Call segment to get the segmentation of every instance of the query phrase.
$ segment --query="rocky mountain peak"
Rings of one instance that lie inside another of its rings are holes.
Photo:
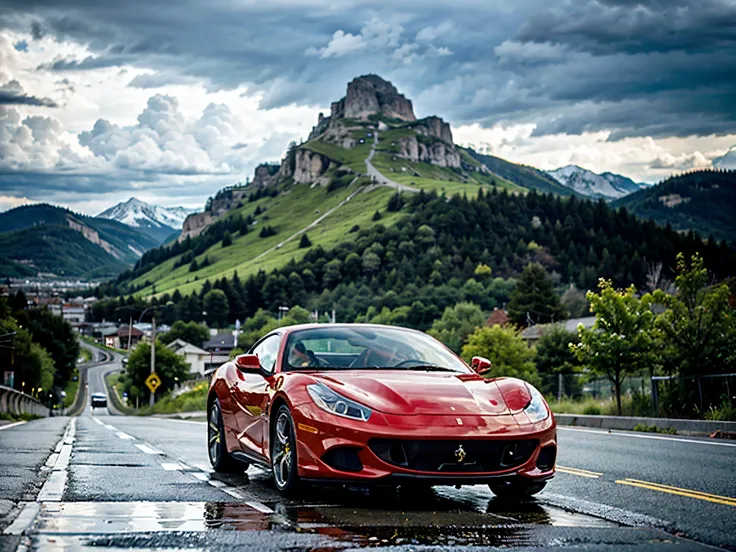
[[[346,96],[340,100],[332,103],[331,113],[332,119],[344,118],[364,120],[373,115],[382,115],[386,117],[411,122],[416,120],[413,110],[412,102],[399,92],[393,84],[374,74],[370,74],[355,78],[348,84]]]

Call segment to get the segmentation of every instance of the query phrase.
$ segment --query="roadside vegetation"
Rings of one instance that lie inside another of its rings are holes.
[[[36,398],[48,407],[56,407],[62,403],[62,392],[73,382],[79,350],[76,336],[71,325],[45,308],[30,305],[24,293],[20,290],[6,297],[0,297],[0,364],[3,372],[13,372],[13,388]]]

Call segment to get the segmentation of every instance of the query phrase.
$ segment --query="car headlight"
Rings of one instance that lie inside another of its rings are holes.
[[[545,403],[543,396],[531,385],[526,385],[531,395],[531,399],[524,409],[524,411],[529,417],[532,422],[537,422],[545,420],[549,416],[549,412]]]
[[[331,413],[348,418],[363,421],[367,421],[373,412],[368,408],[356,402],[341,395],[322,383],[317,383],[306,386],[306,388],[310,396],[319,407]]]

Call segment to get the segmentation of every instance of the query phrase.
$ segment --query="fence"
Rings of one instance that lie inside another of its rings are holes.
[[[46,417],[49,413],[49,409],[36,399],[19,391],[4,386],[0,386],[0,412],[5,413],[9,413],[14,415],[25,414],[33,414]]]
[[[684,377],[676,376],[658,376],[650,377],[649,374],[628,376],[624,379],[621,386],[621,395],[629,410],[628,415],[645,415],[687,417],[711,417],[715,419],[726,411],[736,409],[736,372],[726,374],[708,374]],[[611,382],[606,378],[599,378],[587,373],[546,375],[542,379],[541,390],[549,400],[571,398],[577,400],[594,399],[602,403],[615,400],[615,391]]]

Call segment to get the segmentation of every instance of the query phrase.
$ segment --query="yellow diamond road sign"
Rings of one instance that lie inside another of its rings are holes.
[[[151,393],[155,393],[157,389],[161,384],[162,382],[159,376],[154,372],[145,380],[145,383],[151,392]]]

